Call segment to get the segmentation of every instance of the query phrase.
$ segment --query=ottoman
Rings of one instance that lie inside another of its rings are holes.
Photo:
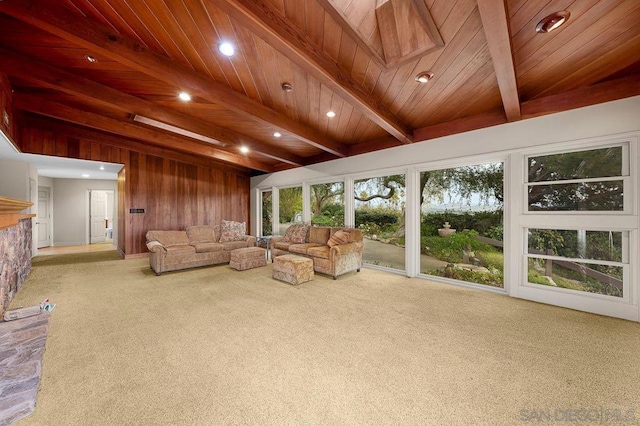
[[[264,266],[266,265],[266,253],[265,249],[258,247],[246,247],[237,249],[231,251],[230,256],[230,267],[240,271],[254,268]]]
[[[283,281],[293,285],[297,285],[314,279],[313,260],[305,257],[294,255],[283,255],[275,257],[274,261],[272,278]]]

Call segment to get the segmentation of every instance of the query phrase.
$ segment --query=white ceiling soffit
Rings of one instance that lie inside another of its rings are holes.
[[[58,157],[32,154],[19,153],[5,135],[0,130],[0,159],[10,159],[29,163],[36,167],[39,176],[55,178],[86,179],[113,180],[117,180],[117,173],[124,165],[118,164]],[[101,166],[105,170],[100,170]]]

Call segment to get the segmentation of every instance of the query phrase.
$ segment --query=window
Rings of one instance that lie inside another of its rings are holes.
[[[525,240],[525,269],[527,285],[577,295],[589,294],[621,300],[628,297],[630,270],[629,258],[631,232],[637,225],[630,226],[629,218],[631,181],[629,159],[629,145],[625,143],[591,149],[530,156],[526,157],[527,171],[525,179],[527,209],[528,213],[523,219],[523,229]]]
[[[354,181],[355,226],[362,230],[363,237],[367,239],[363,256],[364,263],[405,271],[405,237],[404,232],[405,226],[405,175],[390,175],[388,176],[376,177]]]
[[[279,235],[283,235],[288,227],[293,223],[302,221],[302,186],[296,186],[298,187],[284,188],[279,189],[279,222],[278,231]]]
[[[261,232],[260,236],[271,236],[273,232],[273,198],[271,190],[261,191]]]
[[[501,161],[481,164],[420,172],[420,273],[435,276],[444,277],[460,281],[502,288],[504,272],[503,239],[503,186],[504,166]]]
[[[527,236],[528,269],[527,274],[529,282],[549,286],[618,297],[624,297],[623,280],[628,263],[628,256],[627,252],[629,233],[617,231],[559,230],[551,229],[528,229]]]
[[[314,184],[310,186],[310,192],[311,224],[321,226],[344,226],[344,182],[335,182],[331,183]]]
[[[624,176],[628,176],[628,168],[623,165],[623,146],[615,146],[606,148],[528,157],[528,171],[527,175],[528,189],[528,211],[624,211]]]

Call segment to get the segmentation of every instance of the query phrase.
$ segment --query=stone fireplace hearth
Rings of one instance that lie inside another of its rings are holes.
[[[32,241],[32,220],[33,214],[20,214],[21,211],[31,206],[30,202],[0,197],[0,318],[2,317],[11,300],[20,289],[31,269]]]

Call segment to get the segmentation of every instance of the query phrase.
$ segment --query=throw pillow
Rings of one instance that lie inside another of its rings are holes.
[[[305,224],[294,224],[288,227],[283,237],[284,241],[298,244],[305,243],[306,237],[309,227],[309,225]]]
[[[246,225],[244,222],[240,223],[239,222],[222,220],[221,225],[221,233],[220,242],[241,241],[245,240],[246,230]]]
[[[338,245],[345,244],[349,242],[350,236],[349,232],[341,230],[338,230],[331,236],[327,243],[328,246],[331,247]]]

